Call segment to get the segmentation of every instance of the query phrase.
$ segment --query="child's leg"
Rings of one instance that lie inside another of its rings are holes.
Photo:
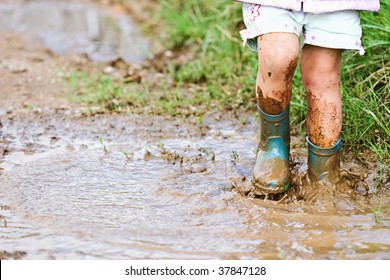
[[[301,69],[302,77],[307,94],[308,106],[307,124],[308,130],[308,170],[309,178],[314,181],[321,181],[327,178],[331,180],[337,179],[340,167],[340,137],[342,125],[342,110],[340,88],[340,73],[342,50],[321,47],[307,44],[303,47],[301,58]]]
[[[308,107],[307,123],[309,139],[315,145],[322,148],[326,148],[334,146],[340,137],[342,126],[342,109],[340,89],[340,72],[342,53],[342,49],[333,49],[320,47],[312,45],[305,45],[302,51],[301,60],[301,72],[303,81],[307,95]]]
[[[299,40],[297,35],[292,33],[271,33],[258,36],[258,61],[259,65],[257,79],[256,90],[256,94],[259,106],[266,113],[272,115],[277,115],[281,113],[287,108],[290,103],[292,87],[292,79],[298,62],[299,52]]]
[[[304,45],[301,56],[301,72],[307,95],[308,105],[307,126],[309,135],[307,139],[308,149],[308,174],[310,179],[315,182],[319,181],[338,180],[340,168],[340,137],[342,126],[342,108],[340,90],[340,71],[342,55],[342,49],[361,50],[361,32],[359,12],[349,10],[322,14],[307,14],[305,21],[302,41]]]
[[[259,107],[260,123],[260,136],[257,157],[252,176],[252,183],[256,189],[256,193],[277,193],[285,191],[290,186],[291,178],[289,159],[290,134],[289,115],[288,109],[291,97],[292,85],[292,79],[297,65],[299,53],[299,42],[297,34],[280,32],[278,33],[267,33],[258,37],[258,54],[259,66],[257,78],[256,93]]]

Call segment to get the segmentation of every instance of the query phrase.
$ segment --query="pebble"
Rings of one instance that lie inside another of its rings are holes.
[[[207,171],[207,168],[202,165],[196,164],[194,165],[193,166],[193,172],[196,173],[202,173]]]
[[[0,146],[0,158],[3,158],[5,153],[5,149],[6,151],[5,147]]]
[[[112,74],[115,70],[115,68],[111,66],[108,66],[104,68],[103,73],[106,74]]]
[[[9,68],[9,70],[13,73],[23,73],[28,71],[27,66],[21,64],[19,65],[11,65]]]
[[[169,58],[173,57],[173,52],[169,50],[165,52],[164,55],[164,56]]]
[[[193,169],[190,167],[184,167],[183,170],[185,173],[189,174],[193,173]]]

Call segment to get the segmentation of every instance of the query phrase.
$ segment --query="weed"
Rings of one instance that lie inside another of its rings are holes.
[[[231,159],[233,160],[237,160],[239,157],[237,152],[236,151],[232,151],[231,155]]]
[[[158,141],[157,147],[161,149],[165,148],[164,147],[164,144],[161,140],[159,143]]]
[[[211,153],[211,162],[214,163],[216,162],[216,156],[213,150]]]
[[[144,160],[147,161],[152,157],[152,153],[148,150],[146,148],[144,155]]]
[[[245,117],[244,117],[240,117],[239,120],[240,123],[243,127],[247,122]]]
[[[127,160],[131,160],[133,158],[131,154],[130,156],[127,152],[124,151],[120,152],[124,155]]]
[[[383,219],[382,215],[381,206],[380,204],[376,204],[373,209],[374,218],[376,225],[382,225]]]
[[[207,157],[209,154],[209,153],[208,149],[203,147],[199,147],[198,150],[200,152],[202,153],[200,154],[205,154]]]
[[[99,137],[99,141],[103,148],[105,156],[106,155],[109,153],[109,152],[106,146],[103,141],[103,139],[100,135]]]

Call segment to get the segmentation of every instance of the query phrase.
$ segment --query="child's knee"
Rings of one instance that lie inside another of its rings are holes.
[[[278,79],[282,78],[287,80],[291,79],[294,74],[298,62],[299,54],[299,49],[298,40],[294,34],[282,34],[267,34],[258,38],[259,71],[265,78]]]
[[[340,79],[341,55],[341,50],[332,50],[320,49],[312,47],[310,49],[306,48],[302,53],[300,67],[301,72],[303,80],[306,86],[308,85],[313,86],[320,86],[323,84],[327,85],[331,83],[337,87]]]
[[[325,60],[321,60],[317,61],[314,60],[310,61],[301,62],[301,72],[304,77],[313,78],[313,77],[317,77],[319,76],[323,78],[328,77],[338,77],[340,73],[340,67],[338,63],[335,63],[331,61]]]
[[[287,83],[291,83],[291,81],[296,69],[299,57],[298,54],[284,53],[277,50],[275,51],[270,51],[259,59],[259,75],[264,79],[273,80],[279,82]]]

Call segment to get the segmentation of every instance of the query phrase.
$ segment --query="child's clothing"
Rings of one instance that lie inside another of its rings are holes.
[[[302,35],[302,45],[309,44],[328,48],[360,50],[360,55],[364,54],[364,50],[361,46],[361,32],[359,10],[366,10],[375,11],[379,10],[380,5],[379,0],[235,0],[243,3],[243,11],[244,21],[247,29],[240,31],[244,44],[248,41],[248,45],[252,50],[257,51],[257,37],[264,34],[278,32],[294,33],[298,36]]]
[[[336,11],[349,10],[361,10],[378,11],[380,6],[379,0],[234,0],[236,1],[262,5],[276,7],[285,9],[290,10],[306,12],[313,13],[323,13]]]
[[[240,32],[244,41],[247,41],[248,45],[252,50],[257,51],[257,37],[264,34],[278,32],[294,33],[298,36],[302,35],[302,45],[309,44],[328,48],[361,50],[361,37],[362,33],[360,25],[360,21],[359,12],[350,10],[318,14],[296,11],[287,10],[280,8],[255,4],[243,3],[242,9],[244,22],[247,29]]]

